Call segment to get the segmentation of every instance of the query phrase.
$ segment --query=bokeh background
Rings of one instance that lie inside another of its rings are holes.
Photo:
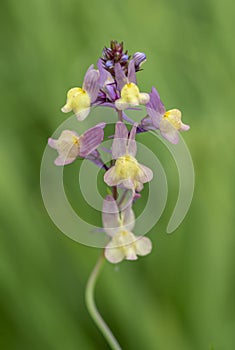
[[[182,225],[171,235],[166,235],[166,229],[177,195],[177,171],[167,151],[159,146],[159,157],[164,165],[169,180],[169,199],[161,219],[149,234],[154,246],[152,254],[135,262],[123,262],[118,269],[107,263],[97,286],[96,298],[100,310],[124,349],[173,350],[232,350],[235,345],[235,280],[234,257],[235,240],[234,221],[235,168],[234,161],[234,66],[235,59],[234,36],[234,2],[227,0],[178,0],[114,1],[92,0],[88,2],[72,0],[2,0],[0,6],[0,31],[1,45],[0,66],[1,106],[0,151],[1,166],[0,175],[0,348],[8,350],[42,350],[109,349],[90,318],[84,305],[84,290],[87,279],[100,253],[99,249],[83,246],[71,240],[59,231],[50,219],[44,207],[40,191],[40,163],[47,139],[65,118],[59,108],[64,104],[66,89],[80,84],[87,67],[98,59],[103,47],[112,39],[123,40],[130,53],[141,51],[146,53],[148,60],[139,76],[140,89],[149,91],[153,84],[157,87],[167,108],[178,107],[183,111],[184,121],[191,125],[191,130],[184,137],[191,152],[196,172],[195,194],[190,210]],[[77,199],[78,210],[82,210]]]

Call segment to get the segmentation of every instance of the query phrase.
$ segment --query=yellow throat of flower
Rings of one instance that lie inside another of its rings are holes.
[[[77,146],[78,147],[79,147],[79,143],[80,143],[79,141],[79,137],[73,136],[72,139],[73,144]]]
[[[121,97],[125,102],[129,103],[138,104],[140,91],[139,92],[139,88],[133,83],[127,83],[129,84],[125,84],[121,91]]]
[[[166,119],[178,130],[181,128],[181,114],[180,110],[176,109],[173,109],[168,111],[164,114],[163,118]]]
[[[115,167],[116,173],[118,177],[123,179],[127,179],[131,178],[133,180],[135,179],[139,172],[139,166],[137,160],[133,157],[129,155],[125,155],[120,157],[116,160]]]
[[[73,88],[69,90],[67,94],[67,105],[69,105],[72,110],[82,110],[88,108],[90,105],[91,104],[90,97],[86,91],[84,89],[80,88]]]

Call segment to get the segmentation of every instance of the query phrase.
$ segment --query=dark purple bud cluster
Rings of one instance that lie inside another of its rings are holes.
[[[132,56],[128,55],[128,51],[123,51],[123,42],[119,43],[115,40],[112,40],[110,44],[110,48],[105,47],[103,50],[102,55],[102,60],[104,68],[114,76],[114,67],[115,63],[120,63],[126,74],[128,70],[128,64],[131,57]]]

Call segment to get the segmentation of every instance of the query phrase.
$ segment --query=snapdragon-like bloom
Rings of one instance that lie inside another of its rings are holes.
[[[126,76],[120,64],[119,63],[115,64],[115,78],[117,83],[117,87],[120,92],[121,97],[115,101],[115,105],[118,110],[122,110],[142,104],[144,105],[148,103],[150,98],[149,94],[140,92],[138,87],[136,84],[136,76],[135,61],[134,59],[129,62],[128,71],[128,75]]]
[[[77,157],[86,157],[98,147],[102,141],[104,137],[104,133],[103,128],[105,127],[105,123],[101,123],[90,129],[88,129],[85,133],[80,136],[74,131],[66,130],[62,131],[61,135],[57,140],[49,138],[48,142],[49,146],[55,149],[58,153],[58,157],[56,158],[54,163],[59,166],[63,166],[64,165],[69,164],[76,160]]]
[[[82,88],[78,87],[75,87],[69,90],[67,94],[67,99],[66,104],[61,108],[62,112],[67,113],[73,111],[79,121],[83,120],[89,115],[91,105],[94,103],[97,98],[100,86],[100,76],[99,71],[94,69],[94,65],[91,65],[88,69],[85,75],[83,84]]]
[[[186,131],[190,129],[190,126],[182,123],[181,118],[181,111],[177,109],[173,109],[166,111],[164,106],[156,89],[153,86],[150,96],[150,100],[146,107],[148,114],[148,116],[143,119],[140,126],[147,130],[154,130],[159,129],[162,136],[173,144],[177,144],[179,140],[179,134],[178,136],[179,131]]]
[[[152,249],[152,244],[149,238],[141,236],[136,236],[131,232],[134,228],[135,218],[131,205],[126,206],[126,208],[119,214],[118,206],[112,196],[108,195],[104,200],[102,216],[103,224],[106,233],[111,237],[111,241],[107,245],[105,248],[105,256],[108,261],[112,263],[118,263],[125,259],[130,260],[137,260],[137,255],[144,256],[150,253]]]
[[[115,165],[110,168],[104,175],[104,181],[110,186],[117,186],[121,185],[127,189],[135,190],[140,191],[143,189],[143,184],[152,180],[153,174],[151,170],[147,167],[141,164],[139,164],[135,157],[137,152],[137,148],[135,139],[137,124],[134,124],[128,138],[128,130],[123,122],[117,122],[116,125],[114,138],[112,146],[112,155],[113,159],[116,159]]]

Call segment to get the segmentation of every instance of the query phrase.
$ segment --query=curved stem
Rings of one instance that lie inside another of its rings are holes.
[[[85,298],[88,311],[89,311],[90,315],[96,324],[110,346],[112,350],[121,350],[121,348],[116,339],[107,325],[104,321],[99,312],[96,306],[94,298],[95,285],[105,261],[105,259],[102,252],[102,254],[98,260],[91,274],[87,283],[85,294]]]

